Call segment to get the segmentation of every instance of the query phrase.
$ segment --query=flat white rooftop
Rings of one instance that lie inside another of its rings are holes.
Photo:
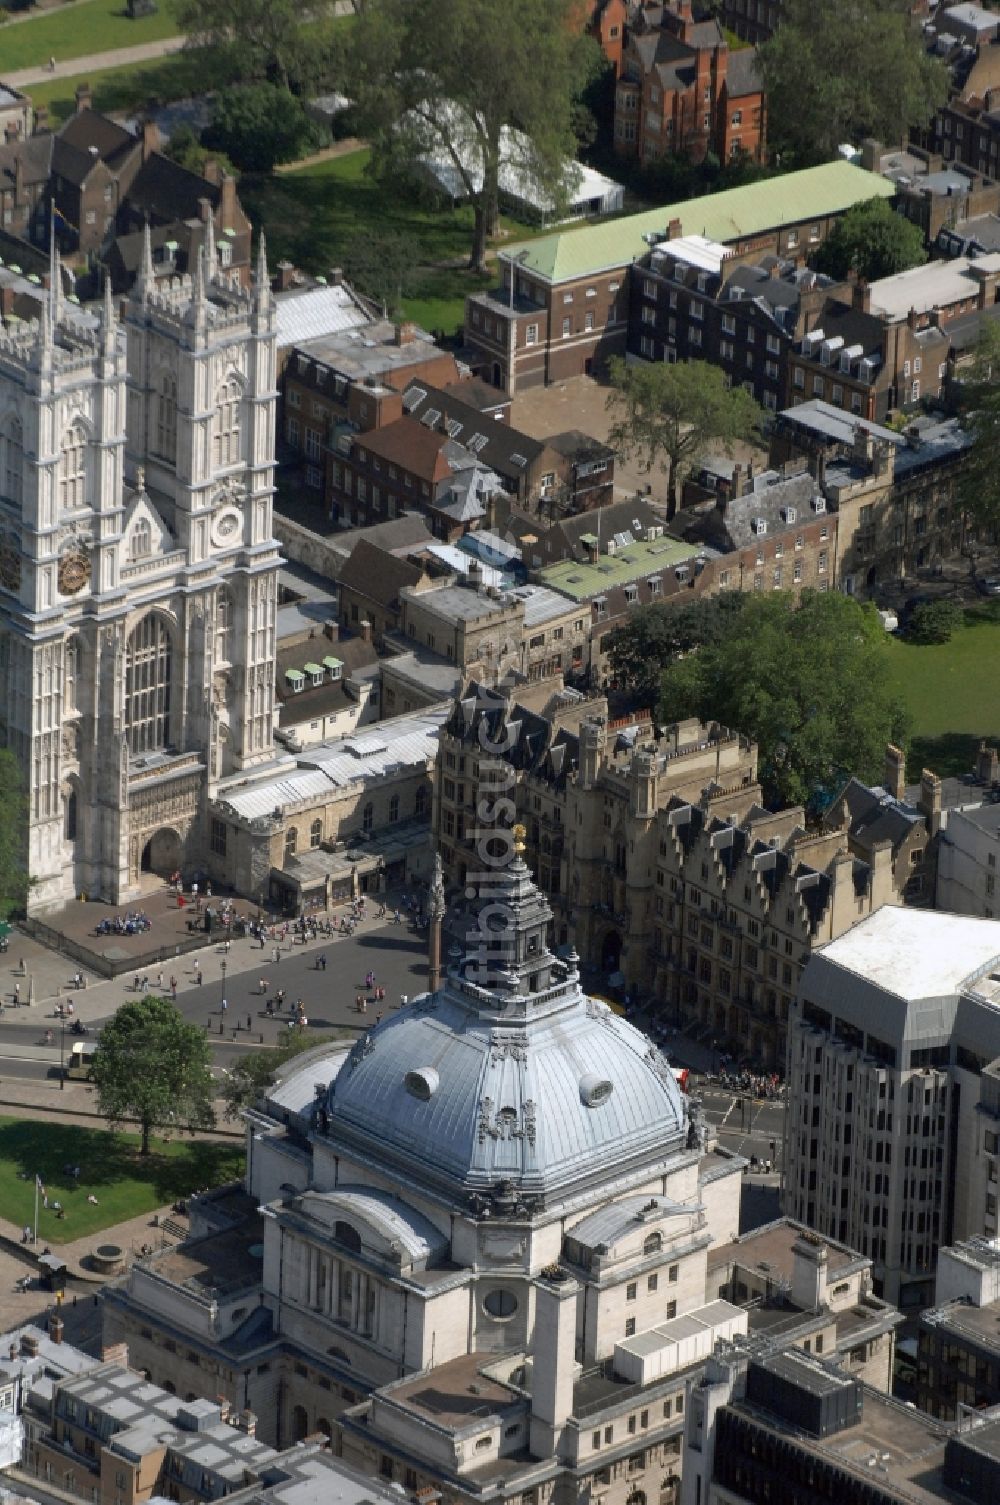
[[[655,248],[656,253],[667,255],[695,268],[716,273],[720,271],[723,261],[734,254],[731,248],[698,234],[690,234],[658,244]]]
[[[905,319],[911,309],[920,314],[943,308],[976,296],[983,276],[1000,273],[1000,254],[995,253],[977,258],[961,257],[946,261],[936,261],[875,281],[870,285],[871,311],[893,320]]]
[[[1000,967],[1000,921],[980,919],[976,917],[886,905],[836,940],[817,950],[816,956],[837,965],[900,998],[913,1001],[957,994],[970,977],[995,964]]]

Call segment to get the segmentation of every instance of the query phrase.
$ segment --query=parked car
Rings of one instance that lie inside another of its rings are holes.
[[[977,590],[982,594],[988,596],[1000,596],[1000,576],[991,576],[976,580],[976,584]]]

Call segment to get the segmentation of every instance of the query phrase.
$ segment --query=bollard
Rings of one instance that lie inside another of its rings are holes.
[[[262,1030],[259,1035],[259,1042],[262,1046],[264,1043],[264,1034]]]

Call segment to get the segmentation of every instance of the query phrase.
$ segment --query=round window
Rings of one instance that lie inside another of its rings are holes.
[[[516,1298],[512,1292],[502,1289],[496,1289],[487,1293],[483,1300],[483,1308],[490,1317],[501,1319],[507,1319],[513,1316],[517,1310],[518,1303]]]
[[[432,1067],[420,1067],[405,1073],[404,1082],[406,1090],[414,1097],[421,1101],[429,1101],[438,1089],[439,1079],[437,1071]]]
[[[580,1079],[579,1086],[581,1100],[585,1106],[592,1108],[600,1106],[610,1098],[614,1090],[612,1082],[593,1073],[587,1073]]]

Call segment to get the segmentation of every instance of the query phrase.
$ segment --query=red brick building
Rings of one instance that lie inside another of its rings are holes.
[[[731,53],[716,19],[695,20],[691,0],[671,0],[661,10],[635,12],[627,35],[615,100],[614,142],[617,152],[646,161],[675,153],[700,162],[711,152],[723,163],[742,155],[761,161],[765,155],[765,109],[762,80],[755,51],[748,48]]]

